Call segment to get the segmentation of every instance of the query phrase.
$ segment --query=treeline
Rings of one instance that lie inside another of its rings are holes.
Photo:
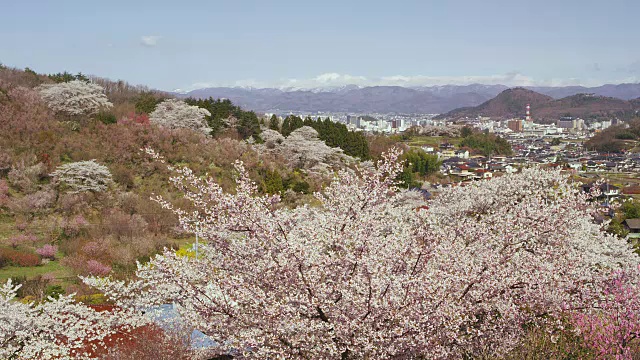
[[[304,126],[309,126],[315,129],[319,134],[319,138],[324,141],[328,146],[341,148],[345,154],[365,160],[370,158],[368,140],[362,133],[349,130],[345,124],[334,122],[327,118],[323,120],[319,118],[315,120],[309,117],[303,119],[294,115],[289,115],[283,121],[281,125],[277,123],[277,119],[274,115],[270,121],[269,127],[273,130],[279,131],[284,136],[289,136],[295,130]]]
[[[259,119],[255,112],[251,111],[246,111],[235,105],[229,99],[215,99],[211,98],[205,99],[188,98],[184,100],[187,104],[200,107],[209,111],[211,115],[206,117],[207,124],[212,129],[210,133],[214,137],[222,133],[222,131],[228,128],[232,128],[236,130],[239,136],[243,139],[247,139],[252,136],[257,137],[261,133]],[[164,94],[151,91],[144,91],[135,97],[135,111],[138,113],[151,114],[155,109],[157,105],[167,98]]]
[[[462,134],[464,137],[460,144],[461,147],[466,147],[477,153],[479,153],[485,156],[500,155],[505,155],[507,156],[512,155],[512,149],[508,141],[501,137],[494,134],[463,131]]]
[[[404,163],[404,168],[402,173],[400,173],[398,177],[399,185],[406,188],[420,188],[422,184],[417,180],[419,178],[434,174],[439,171],[442,164],[442,161],[434,154],[428,154],[423,150],[418,148],[414,148],[404,152],[401,159]]]
[[[215,136],[221,132],[224,127],[234,127],[242,138],[246,139],[252,136],[258,137],[260,130],[260,124],[259,119],[255,112],[251,111],[246,111],[235,105],[229,99],[214,99],[210,97],[207,99],[199,99],[189,98],[185,100],[186,104],[197,106],[208,110],[212,114],[206,118],[209,126],[212,130],[210,135]]]

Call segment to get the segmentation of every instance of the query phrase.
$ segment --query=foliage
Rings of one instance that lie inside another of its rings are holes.
[[[108,168],[95,162],[94,159],[89,161],[83,161],[66,164],[60,166],[51,174],[56,184],[66,186],[69,192],[73,193],[86,192],[102,192],[106,190],[108,186],[112,181],[112,176]]]
[[[80,72],[74,75],[66,71],[62,73],[51,74],[47,75],[47,76],[56,83],[70,82],[76,80],[88,83],[90,81],[88,77]]]
[[[422,135],[430,136],[435,137],[465,137],[473,133],[473,129],[467,126],[455,125],[438,126],[428,125],[423,126],[413,126],[405,131],[405,135],[411,136]]]
[[[587,345],[597,354],[598,358],[633,359],[632,350],[637,349],[640,341],[640,289],[638,288],[637,275],[635,270],[633,275],[622,272],[616,272],[606,284],[604,290],[604,296],[593,311],[584,313],[577,313],[574,317],[574,324],[581,333]]]
[[[55,260],[55,257],[58,250],[58,247],[54,245],[46,244],[42,247],[37,249],[36,252],[37,254],[46,259],[53,260]]]
[[[56,198],[56,192],[51,189],[46,189],[18,198],[16,197],[11,199],[8,204],[9,210],[15,214],[26,215],[31,215],[45,212],[54,206]]]
[[[83,231],[84,233],[89,225],[87,220],[81,215],[77,215],[73,217],[68,219],[67,219],[62,222],[61,227],[64,235],[71,238],[79,236]]]
[[[278,118],[274,113],[269,120],[269,124],[268,128],[275,131],[279,131],[280,129],[280,122]]]
[[[31,234],[24,234],[20,233],[22,234],[18,234],[11,236],[8,240],[8,244],[15,249],[16,248],[20,246],[28,245],[32,245],[37,241],[37,237],[35,235]]]
[[[619,210],[623,213],[625,219],[627,219],[640,218],[640,202],[639,202],[635,200],[630,200],[626,201],[623,201]]]
[[[146,126],[150,125],[150,121],[149,116],[145,113],[130,113],[128,114],[117,121],[118,124],[126,126],[132,124],[134,124]]]
[[[281,132],[283,136],[287,137],[294,131],[304,126],[310,126],[318,132],[318,137],[326,143],[330,147],[338,147],[342,149],[346,155],[358,157],[364,160],[369,159],[369,145],[367,139],[362,133],[351,131],[343,124],[330,121],[328,117],[324,121],[319,119],[315,120],[307,118],[303,121],[299,116],[291,115],[285,118],[283,122]]]
[[[155,92],[149,91],[143,91],[136,97],[135,102],[135,109],[136,113],[151,114],[155,110],[157,105],[164,100],[163,98],[158,96]]]
[[[92,342],[97,347],[101,346],[100,341],[109,335],[119,332],[125,334],[133,327],[144,323],[136,313],[124,311],[115,308],[108,311],[97,311],[87,306],[75,303],[72,296],[59,295],[58,299],[52,298],[45,302],[39,303],[26,303],[15,301],[16,294],[21,285],[14,286],[10,280],[0,288],[0,358],[7,359],[46,359],[87,357],[84,348],[88,342]]]
[[[315,193],[317,206],[281,207],[278,195],[260,195],[241,163],[237,164],[239,175],[235,194],[226,193],[211,179],[203,179],[187,169],[177,169],[173,182],[199,211],[184,211],[159,198],[160,203],[176,212],[183,227],[207,240],[200,259],[183,258],[168,250],[138,268],[136,281],[126,282],[95,278],[84,279],[89,284],[97,287],[123,307],[173,302],[185,320],[217,341],[221,353],[236,351],[249,358],[454,358],[501,355],[517,346],[525,335],[525,325],[559,325],[565,313],[585,311],[598,299],[603,270],[635,268],[639,260],[623,240],[606,234],[591,220],[594,211],[585,194],[558,171],[530,169],[466,187],[448,189],[424,206],[402,202],[392,181],[402,169],[398,152],[393,152],[373,170],[342,171],[322,193]]]
[[[117,119],[115,115],[113,113],[107,112],[99,112],[96,116],[96,120],[100,121],[105,124],[113,124],[117,123]]]
[[[46,298],[51,298],[56,300],[60,298],[60,296],[65,294],[65,292],[61,285],[49,285],[45,290],[45,294]]]
[[[283,180],[281,176],[277,170],[271,171],[267,169],[264,179],[262,188],[264,193],[271,194],[282,194],[284,190]]]
[[[108,100],[103,88],[99,85],[77,80],[54,84],[43,84],[38,89],[43,99],[54,112],[71,116],[92,115],[97,113],[101,110],[107,109],[113,106]]]
[[[463,147],[467,147],[480,153],[485,156],[500,155],[512,155],[512,150],[510,144],[503,138],[493,134],[477,133],[466,137],[461,141],[460,146]]]
[[[433,154],[428,154],[421,149],[415,149],[415,148],[408,151],[403,154],[402,159],[405,160],[405,166],[413,172],[418,173],[423,176],[432,174],[438,172],[442,163],[439,159],[437,155]]]
[[[40,265],[41,261],[40,257],[34,253],[18,250],[4,248],[0,248],[0,263],[23,267],[27,267]]]
[[[267,129],[263,131],[262,136],[264,144],[254,146],[260,152],[279,156],[286,160],[290,167],[310,170],[319,173],[325,173],[333,167],[343,167],[351,158],[344,155],[341,149],[328,147],[323,140],[318,139],[318,132],[309,126],[304,126],[293,131],[289,136],[285,138],[276,131]]]
[[[220,133],[225,126],[230,126],[236,129],[243,139],[247,139],[260,133],[260,128],[258,119],[255,113],[251,111],[245,111],[240,108],[227,99],[215,99],[211,98],[205,99],[199,99],[189,98],[184,101],[191,105],[200,107],[210,112],[206,119],[208,124],[211,129],[211,135],[215,136]]]
[[[7,179],[11,185],[13,187],[27,194],[35,192],[38,188],[38,181],[46,174],[46,170],[44,164],[40,163],[31,166],[27,165],[24,160],[22,160],[14,165],[8,174]]]
[[[527,327],[527,332],[522,343],[504,356],[502,360],[597,360],[593,353],[584,343],[582,338],[567,320],[563,320],[563,325],[564,329],[560,331],[553,327],[543,326],[535,326]]]
[[[411,150],[405,151],[401,158],[404,164],[403,171],[398,176],[397,180],[400,187],[407,188],[420,188],[422,184],[416,178],[416,174],[423,176],[430,175],[439,171],[442,161],[434,154],[428,154],[421,149],[413,148]]]
[[[635,140],[637,136],[634,134],[628,131],[624,131],[624,132],[617,133],[615,136],[616,139],[627,140]]]
[[[9,198],[9,188],[7,183],[5,179],[0,179],[0,208],[6,206],[8,202]]]
[[[150,122],[159,126],[165,127],[169,129],[185,128],[190,129],[208,134],[211,130],[207,125],[205,118],[211,115],[209,111],[203,108],[187,104],[183,101],[176,99],[167,99],[157,105],[155,109],[150,115]]]
[[[607,230],[609,232],[623,238],[627,236],[629,232],[622,223],[622,221],[616,217],[609,222],[609,224]]]
[[[634,146],[637,140],[640,139],[640,120],[636,119],[620,125],[611,126],[604,130],[596,134],[585,143],[585,148],[592,150],[596,150],[600,152],[621,152]]]
[[[96,260],[87,260],[86,267],[87,272],[89,275],[100,276],[104,276],[110,273],[112,269],[109,265],[105,265]]]
[[[311,187],[309,183],[302,178],[302,174],[298,171],[294,171],[289,177],[283,179],[283,185],[284,189],[289,189],[295,192],[306,194],[311,193]]]
[[[400,144],[402,140],[399,135],[368,135],[367,138],[369,150],[369,158],[373,160],[377,160],[381,159],[382,155]]]
[[[552,146],[556,146],[561,144],[561,140],[558,138],[554,138],[553,140],[552,138],[551,144]]]
[[[396,179],[399,187],[407,189],[418,188],[422,187],[422,183],[417,180],[414,172],[408,166],[403,169],[403,171],[399,173]]]
[[[472,127],[468,126],[465,126],[460,129],[460,136],[464,138],[465,138],[474,134],[474,131]]]

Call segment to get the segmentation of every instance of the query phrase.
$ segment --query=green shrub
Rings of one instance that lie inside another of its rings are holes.
[[[100,121],[105,124],[113,124],[117,123],[117,119],[115,115],[113,113],[107,112],[101,112],[96,115],[96,119]]]
[[[57,299],[66,292],[64,290],[61,285],[50,285],[45,289],[44,294],[46,298],[50,297],[56,299]]]

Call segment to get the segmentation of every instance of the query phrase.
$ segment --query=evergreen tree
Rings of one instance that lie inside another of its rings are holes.
[[[273,114],[270,119],[269,122],[269,129],[277,131],[279,131],[279,119],[275,116],[277,115]]]
[[[135,107],[136,113],[142,113],[151,114],[155,109],[158,104],[163,101],[163,98],[158,97],[151,91],[144,91],[136,98]]]
[[[290,116],[287,116],[284,120],[280,131],[282,134],[282,135],[286,137],[287,136],[291,133],[290,124],[291,123]]]
[[[260,132],[260,124],[257,115],[252,111],[247,112],[236,106],[228,99],[214,99],[211,97],[207,99],[197,99],[191,98],[184,100],[188,104],[198,106],[207,110],[212,114],[207,117],[208,124],[211,129],[211,135],[216,136],[225,126],[225,120],[232,116],[237,119],[236,129],[241,136],[245,139],[253,136],[257,136]]]
[[[247,139],[252,136],[260,134],[260,128],[258,118],[255,112],[251,111],[247,112],[243,111],[238,108],[234,115],[239,121],[236,127],[237,130],[243,139]]]
[[[264,177],[263,186],[263,192],[270,194],[281,194],[284,190],[283,180],[281,176],[277,170],[267,170]]]

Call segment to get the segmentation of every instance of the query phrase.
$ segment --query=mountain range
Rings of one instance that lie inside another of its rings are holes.
[[[503,85],[470,84],[472,85],[448,85],[419,87],[383,86],[362,87],[351,85],[335,88],[301,89],[254,88],[232,87],[214,87],[199,89],[176,95],[183,97],[208,98],[227,98],[244,108],[262,112],[284,112],[288,111],[313,112],[394,113],[445,113],[455,109],[482,105],[510,87]],[[561,87],[526,87],[526,89],[557,99],[584,93],[624,100],[640,98],[640,83],[632,84],[604,85],[596,87],[571,86]]]

